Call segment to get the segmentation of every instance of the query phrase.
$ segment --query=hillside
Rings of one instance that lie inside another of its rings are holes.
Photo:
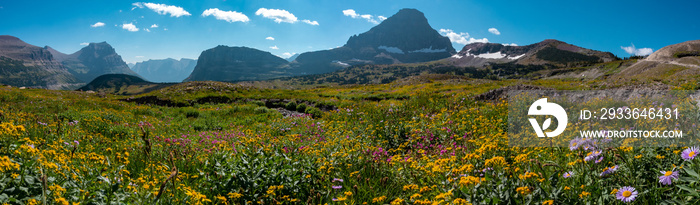
[[[541,42],[524,46],[511,46],[494,43],[474,43],[465,45],[459,53],[446,60],[451,63],[458,66],[484,67],[489,66],[496,67],[505,65],[506,66],[533,67],[552,68],[573,67],[613,61],[619,59],[611,53],[598,51],[583,48],[560,41],[551,39],[548,39]]]
[[[98,77],[86,85],[78,89],[84,91],[93,91],[102,93],[106,93],[122,95],[132,95],[144,93],[164,88],[170,86],[175,85],[171,83],[155,83],[146,81],[136,76],[123,74],[107,74]]]
[[[690,82],[700,77],[700,40],[695,40],[667,46],[660,49],[629,67],[623,70],[618,74],[614,76],[615,79],[623,81],[629,81],[633,79],[638,79],[645,82],[654,81],[675,81]]]
[[[20,87],[30,87],[50,89],[72,89],[82,85],[80,80],[71,75],[65,67],[57,60],[54,57],[48,49],[31,45],[13,36],[2,35],[0,38],[0,84],[10,85]]]

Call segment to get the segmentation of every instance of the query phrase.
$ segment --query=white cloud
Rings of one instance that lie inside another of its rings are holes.
[[[162,30],[166,31],[169,29],[165,28]]]
[[[275,38],[270,36],[271,37],[264,38],[267,40],[273,40],[274,42]]]
[[[502,34],[499,32],[501,31],[499,31],[495,28],[489,28],[488,31],[493,34],[498,35]]]
[[[298,21],[297,17],[291,13],[285,10],[260,8],[260,9],[256,11],[255,15],[261,15],[266,18],[272,19],[277,23],[285,22],[286,23],[294,23]]]
[[[150,32],[150,29],[147,28],[143,29],[147,32]]]
[[[274,50],[278,50],[279,49],[276,45],[274,46],[269,47],[269,48]]]
[[[171,17],[189,16],[192,15],[181,7],[170,5],[163,4],[149,3],[136,2],[136,3],[131,4],[135,6],[132,10],[136,8],[136,7],[141,8],[147,7],[148,8],[152,10],[161,15],[170,14]]]
[[[131,32],[135,32],[139,31],[139,27],[138,29],[134,24],[130,23],[126,24],[122,24],[122,29],[123,29],[127,30]]]
[[[91,26],[91,27],[96,28],[97,27],[101,27],[105,26],[105,23],[101,22],[98,22],[92,25]]]
[[[160,27],[156,24],[154,24],[149,27],[151,28],[156,28]]]
[[[306,20],[302,20],[302,22],[312,25],[318,25],[320,24],[316,21]]]
[[[378,25],[379,21],[382,21],[386,19],[386,17],[382,16],[378,16],[376,20],[372,15],[368,14],[357,14],[355,10],[351,9],[347,9],[342,11],[345,16],[348,16],[355,19],[359,18],[367,20],[367,21]]]
[[[217,8],[212,8],[205,10],[202,14],[204,17],[212,15],[213,16],[217,19],[226,21],[230,23],[239,21],[242,22],[248,22],[249,18],[245,15],[242,13],[234,11],[226,11],[220,10]]]
[[[86,42],[85,42],[79,44],[82,46],[86,46],[90,44]]]
[[[463,45],[480,42],[481,43],[487,43],[489,42],[487,38],[478,39],[472,38],[471,38],[469,34],[465,32],[457,33],[450,29],[441,29],[440,28],[439,33],[449,38],[452,43],[462,44]]]
[[[286,52],[282,54],[282,57],[287,58],[288,58],[296,54],[297,53],[295,53]]]
[[[649,48],[639,48],[638,50],[634,44],[631,44],[631,46],[627,47],[620,46],[626,52],[631,55],[640,56],[647,56],[653,53],[653,49]]]
[[[509,43],[505,43],[501,45],[508,46],[519,46],[517,44],[513,43],[507,44]]]

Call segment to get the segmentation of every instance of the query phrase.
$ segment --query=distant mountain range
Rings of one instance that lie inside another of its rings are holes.
[[[64,54],[48,46],[42,48],[28,44],[13,36],[0,36],[0,83],[10,85],[54,89],[75,89],[105,74],[125,74],[102,79],[83,88],[89,89],[119,84],[114,82],[122,80],[137,86],[128,89],[158,82],[203,81],[256,81],[305,75],[327,73],[322,76],[302,77],[306,83],[337,82],[344,84],[363,83],[385,83],[401,78],[426,72],[439,74],[454,73],[479,78],[517,78],[531,76],[547,77],[585,75],[577,72],[569,72],[568,68],[585,68],[610,62],[615,63],[619,59],[611,53],[592,50],[551,39],[525,46],[512,46],[494,43],[474,43],[466,45],[458,52],[453,48],[449,38],[442,36],[430,26],[423,13],[414,9],[403,9],[366,32],[351,36],[344,46],[332,49],[296,54],[287,59],[254,48],[219,46],[203,51],[197,60],[187,59],[150,60],[130,65],[126,64],[111,46],[105,42],[93,43],[72,54]],[[616,66],[616,71],[590,71],[588,76],[611,76],[623,79],[627,76],[648,75],[653,77],[664,76],[679,70],[688,75],[700,76],[700,41],[690,41],[660,49],[647,58],[638,61],[625,61]],[[409,68],[400,72],[391,69]],[[132,89],[126,93],[138,93]],[[112,92],[124,92],[119,89]]]
[[[99,43],[92,43],[78,51],[70,55],[62,53],[48,46],[42,47],[31,45],[13,36],[4,35],[0,37],[0,83],[16,86],[21,86],[52,89],[74,89],[90,81],[99,76],[106,74],[125,74],[139,76],[135,72],[131,71],[126,64],[110,45],[105,42]]]
[[[153,82],[181,82],[191,74],[197,64],[197,60],[183,58],[179,60],[168,58],[169,59],[154,60],[150,60],[137,63],[131,66],[131,70],[135,72],[146,80]]]

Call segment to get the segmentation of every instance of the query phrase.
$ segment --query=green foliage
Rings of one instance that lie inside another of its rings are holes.
[[[299,112],[305,112],[307,107],[308,106],[304,103],[299,103],[294,110],[298,111]]]
[[[563,50],[558,49],[554,47],[549,46],[541,50],[536,53],[537,58],[558,63],[570,65],[592,64],[596,63],[601,62],[600,58],[596,56],[590,56],[574,52]]]
[[[297,106],[297,103],[294,101],[290,101],[292,102],[288,102],[285,106],[284,105],[285,109],[290,110],[296,110]]]

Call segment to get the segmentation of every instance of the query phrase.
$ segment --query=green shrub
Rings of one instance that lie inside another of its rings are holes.
[[[198,118],[200,116],[200,112],[197,110],[193,109],[189,109],[185,111],[185,116],[189,118]]]
[[[314,118],[318,118],[322,116],[323,112],[319,109],[314,107],[307,107],[304,113],[309,114],[311,114]]]
[[[301,103],[296,106],[296,110],[299,112],[305,112],[307,108],[307,105],[303,103]]]
[[[254,109],[254,112],[260,114],[268,113],[270,110],[266,107],[258,107]]]
[[[287,103],[285,106],[286,109],[289,110],[296,110],[297,106],[297,103],[294,101]]]

